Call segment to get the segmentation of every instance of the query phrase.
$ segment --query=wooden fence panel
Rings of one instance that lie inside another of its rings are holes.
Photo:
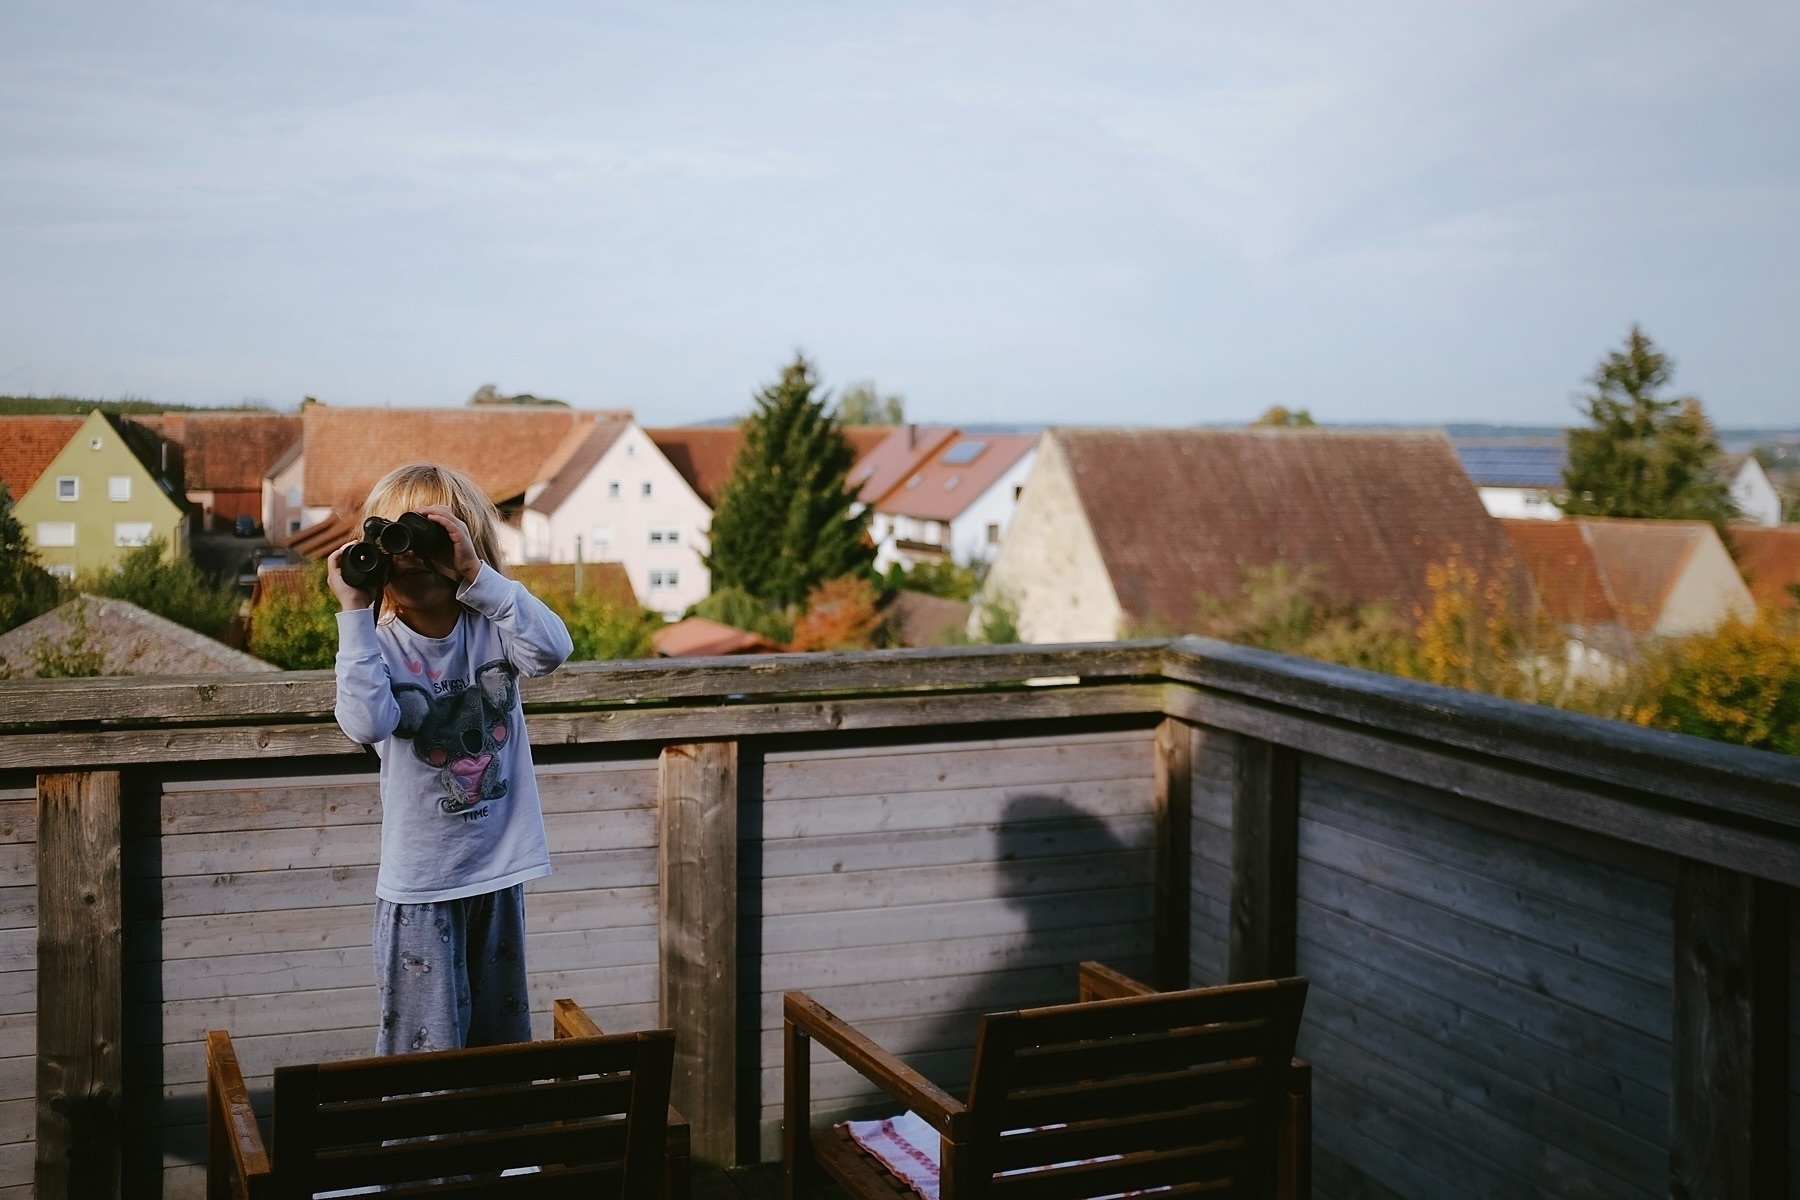
[[[1303,766],[1299,882],[1299,971],[1312,980],[1299,1052],[1315,1063],[1315,1181],[1321,1197],[1364,1195],[1371,1180],[1401,1197],[1667,1196],[1672,943],[1668,884],[1533,837],[1459,819],[1470,803],[1309,757]]]
[[[24,1200],[32,1194],[35,1149],[36,947],[37,932],[36,801],[34,788],[0,790],[0,1200]]]
[[[161,1170],[165,1197],[200,1197],[204,1191],[203,1040],[207,1028],[231,1031],[259,1114],[266,1120],[273,1068],[284,1063],[354,1057],[372,1052],[376,1014],[370,950],[380,813],[377,776],[340,774],[277,780],[169,782],[127,824],[127,1177],[146,1178]],[[650,1027],[657,1019],[656,760],[539,765],[537,775],[555,874],[526,886],[533,1036],[548,1038],[550,1001],[572,995],[607,1029]]]
[[[803,989],[945,1087],[965,1087],[980,1012],[1074,999],[1076,962],[1094,957],[1141,975],[1151,967],[1153,885],[1153,730],[767,753],[762,762],[760,881],[760,1154],[765,1160],[779,1156],[781,1081],[781,993]],[[867,1084],[824,1052],[817,1052],[813,1072],[813,1111],[823,1121],[883,1107]]]
[[[1192,760],[1191,883],[1189,977],[1192,987],[1227,983],[1229,964],[1232,854],[1232,816],[1239,738],[1233,734],[1205,728],[1196,728]]]

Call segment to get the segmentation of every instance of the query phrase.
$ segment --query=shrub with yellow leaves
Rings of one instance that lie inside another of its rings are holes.
[[[1794,616],[1763,608],[1753,620],[1731,619],[1713,631],[1669,642],[1649,656],[1644,702],[1624,708],[1623,715],[1637,723],[1789,754],[1800,754],[1800,628]]]

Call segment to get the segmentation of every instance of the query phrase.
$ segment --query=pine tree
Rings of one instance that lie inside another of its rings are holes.
[[[827,408],[828,395],[820,391],[812,364],[798,355],[776,381],[757,394],[754,413],[744,422],[742,447],[720,497],[710,531],[711,552],[707,559],[713,588],[738,587],[775,608],[798,604],[813,586],[825,580],[867,571],[875,555],[865,536],[867,512],[852,514],[854,496],[846,484],[855,453]]]
[[[13,511],[14,503],[5,482],[0,480],[0,633],[8,630],[49,610],[59,599],[59,583],[42,566]]]
[[[1697,398],[1656,395],[1673,377],[1674,363],[1634,324],[1623,349],[1610,352],[1589,379],[1594,388],[1581,402],[1591,425],[1568,431],[1568,466],[1563,473],[1569,494],[1560,506],[1569,514],[1616,517],[1705,520],[1721,526],[1737,514],[1720,467],[1718,442]]]

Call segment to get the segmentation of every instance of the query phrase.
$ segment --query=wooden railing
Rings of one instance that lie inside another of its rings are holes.
[[[945,1072],[966,1052],[946,1030],[969,1008],[1056,1000],[1058,962],[1100,957],[1174,987],[1295,971],[1315,979],[1301,1050],[1317,1066],[1318,1191],[1346,1195],[1372,1179],[1396,1193],[1783,1195],[1791,1165],[1793,889],[1800,884],[1800,761],[1195,639],[577,666],[523,686],[561,878],[578,891],[534,893],[550,963],[602,995],[589,1004],[608,1029],[659,1019],[679,1032],[677,1105],[691,1118],[697,1158],[753,1162],[775,1146],[766,1007],[783,986],[839,987]],[[34,1177],[41,1197],[149,1190],[161,1166],[167,1194],[186,1194],[186,1020],[272,1021],[250,1055],[345,1053],[354,1017],[318,1016],[357,976],[356,905],[367,904],[373,759],[336,729],[328,671],[239,678],[30,681],[0,684],[0,836],[9,837],[13,954],[0,1060],[0,1196]],[[858,1096],[814,1094],[819,1112],[852,1111]],[[284,903],[323,931],[311,949]],[[916,936],[882,924],[893,913],[925,922]],[[284,1036],[285,987],[296,1024],[321,1032]],[[993,986],[955,987],[961,963]]]

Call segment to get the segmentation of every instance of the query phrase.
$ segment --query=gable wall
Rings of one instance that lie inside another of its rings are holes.
[[[1754,601],[1735,564],[1718,537],[1709,531],[1695,545],[1670,590],[1652,632],[1659,636],[1680,636],[1691,633],[1712,631],[1732,615],[1747,618],[1754,614]]]
[[[15,513],[46,567],[65,573],[114,563],[127,549],[116,544],[116,526],[120,523],[149,523],[152,535],[164,538],[173,554],[185,554],[185,512],[167,496],[109,422],[96,411],[80,428],[17,504]],[[74,546],[45,546],[39,541],[40,524],[75,524]],[[108,500],[108,480],[115,475],[131,479],[131,495],[128,501]],[[57,479],[70,476],[79,480],[76,500],[57,500]],[[92,450],[90,442],[97,438],[101,448]]]
[[[1019,636],[1028,643],[1110,640],[1119,636],[1123,614],[1096,544],[1059,441],[1047,433],[1036,454],[1036,460],[986,585],[990,595],[1006,595],[1017,605]]]

